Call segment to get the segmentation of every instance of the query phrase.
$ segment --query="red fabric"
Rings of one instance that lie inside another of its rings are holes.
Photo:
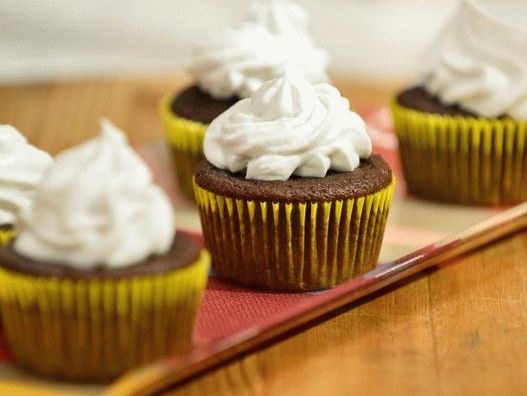
[[[218,340],[266,322],[270,318],[302,301],[305,301],[317,295],[306,293],[277,293],[253,290],[223,281],[215,277],[209,277],[208,285],[203,299],[200,308],[195,336],[195,344],[201,344]]]

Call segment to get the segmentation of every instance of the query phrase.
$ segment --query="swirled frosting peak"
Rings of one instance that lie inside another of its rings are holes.
[[[329,81],[326,72],[328,57],[325,51],[315,47],[305,28],[305,22],[298,7],[284,2],[273,2],[268,5],[258,7],[251,18],[240,26],[212,34],[195,47],[189,63],[189,70],[202,90],[217,98],[227,98],[235,96],[242,98],[248,97],[258,89],[264,82],[278,77],[286,67],[294,67],[312,83]]]
[[[22,212],[19,231],[14,247],[20,254],[39,260],[62,263],[81,269],[90,269],[96,267],[120,267],[137,263],[155,254],[163,254],[170,249],[173,239],[175,226],[171,204],[160,188],[153,183],[150,171],[127,143],[125,135],[108,121],[102,121],[100,136],[78,146],[70,149],[58,155],[54,164],[46,173],[35,195],[32,209]]]
[[[46,169],[51,165],[52,159],[49,154],[29,144],[24,136],[19,133],[15,128],[9,125],[0,125],[0,225],[11,225],[16,223],[16,219],[19,212],[30,205],[32,201],[35,187],[38,183]]]
[[[249,12],[249,20],[260,24],[264,26],[271,32],[277,34],[288,33],[286,34],[297,33],[304,34],[308,32],[309,24],[309,18],[304,9],[294,2],[283,0],[262,0],[258,1],[254,1]]]
[[[302,77],[287,71],[282,77],[267,82],[249,98],[240,101],[214,120],[207,129],[204,146],[205,155],[209,162],[218,168],[236,172],[246,169],[246,178],[261,180],[287,180],[292,174],[303,177],[324,177],[330,168],[342,172],[351,171],[359,166],[360,158],[368,158],[371,154],[371,141],[367,133],[364,121],[355,113],[350,111],[348,100],[342,96],[336,88],[324,83],[311,85]]]
[[[511,1],[501,2],[477,0],[463,0],[454,16],[443,29],[427,54],[424,77],[424,84],[427,91],[449,106],[455,104],[480,116],[491,118],[506,115],[516,119],[527,120],[527,14],[524,1]]]

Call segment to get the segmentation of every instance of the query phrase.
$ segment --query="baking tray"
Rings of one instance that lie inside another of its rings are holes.
[[[387,263],[366,274],[326,291],[306,293],[282,293],[254,290],[221,280],[211,273],[198,316],[192,349],[188,354],[171,357],[128,373],[115,383],[107,386],[66,384],[40,379],[19,370],[11,364],[8,351],[4,344],[0,342],[0,378],[3,382],[53,391],[80,394],[106,390],[114,394],[147,394],[171,387],[257,348],[294,333],[306,325],[318,321],[328,313],[377,290],[394,281],[424,267],[415,264],[415,259],[439,256],[459,242],[443,238],[468,228],[499,213],[501,209],[439,204],[418,199],[407,194],[398,156],[397,142],[393,133],[388,109],[380,105],[367,108],[358,108],[359,112],[367,121],[375,152],[381,154],[394,170],[398,182],[381,251],[380,262]],[[161,139],[138,148],[140,154],[152,169],[156,180],[165,190],[173,201],[176,212],[178,227],[202,243],[198,213],[195,206],[178,193],[174,180],[169,152],[166,143]]]

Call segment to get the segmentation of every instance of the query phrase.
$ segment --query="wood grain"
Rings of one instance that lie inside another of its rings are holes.
[[[503,394],[524,394],[527,388],[527,232],[495,243],[488,247],[442,267],[382,293],[290,338],[209,373],[172,391],[173,395],[230,394],[295,394],[413,394],[449,395],[466,394],[490,395]],[[109,79],[20,86],[0,87],[0,122],[13,124],[27,135],[30,141],[54,154],[97,133],[100,117],[108,117],[128,133],[133,144],[140,144],[163,135],[157,115],[157,104],[162,95],[177,89],[188,81],[180,76],[170,78]],[[353,103],[388,101],[395,88],[336,79],[337,84]]]
[[[398,394],[405,395],[423,394],[438,395],[522,395],[527,387],[527,312],[525,290],[527,270],[525,264],[525,253],[527,249],[527,234],[523,233],[496,243],[483,250],[450,263],[401,287],[384,292],[358,306],[300,334],[213,372],[174,391],[172,395],[196,395],[217,390],[221,393],[311,395],[325,394],[388,395]]]

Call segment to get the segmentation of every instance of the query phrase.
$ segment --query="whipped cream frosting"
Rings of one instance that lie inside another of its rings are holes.
[[[309,29],[310,19],[304,9],[294,2],[283,0],[262,0],[253,2],[249,11],[248,20],[258,23],[266,27],[270,32],[278,34],[291,33],[307,33]]]
[[[369,158],[372,150],[371,141],[366,131],[366,126],[360,116],[350,110],[348,100],[342,96],[336,88],[324,83],[311,85],[301,76],[288,72],[281,77],[267,82],[251,97],[238,102],[214,120],[209,126],[205,135],[204,150],[207,160],[218,168],[238,172],[246,168],[246,178],[260,180],[287,180],[292,174],[303,177],[324,177],[329,169],[345,172],[354,170],[360,164],[360,158]]]
[[[189,70],[202,90],[217,98],[227,98],[235,96],[242,98],[248,97],[258,89],[264,82],[277,77],[287,68],[294,67],[310,82],[328,82],[326,71],[328,60],[327,52],[315,47],[307,32],[306,19],[299,7],[286,2],[269,2],[261,5],[253,9],[250,19],[238,27],[214,33],[197,45],[190,59]]]
[[[30,205],[32,201],[35,188],[45,171],[52,164],[52,159],[50,155],[43,151],[29,144],[24,136],[18,132],[15,128],[9,125],[0,125],[0,225],[12,225],[16,223],[17,216],[19,212]]]
[[[90,269],[96,267],[121,267],[139,262],[152,255],[165,253],[171,248],[175,227],[173,212],[169,200],[162,190],[154,184],[149,169],[127,143],[125,135],[108,121],[102,121],[100,136],[57,155],[55,162],[45,174],[36,192],[32,208],[21,213],[20,225],[14,247],[19,254],[43,261],[58,262],[80,269]]]
[[[477,0],[464,0],[455,14],[441,32],[427,54],[427,60],[424,72],[424,86],[429,93],[438,97],[440,101],[447,105],[456,104],[464,109],[488,118],[506,115],[516,119],[527,120],[527,14],[524,1],[497,2]]]

